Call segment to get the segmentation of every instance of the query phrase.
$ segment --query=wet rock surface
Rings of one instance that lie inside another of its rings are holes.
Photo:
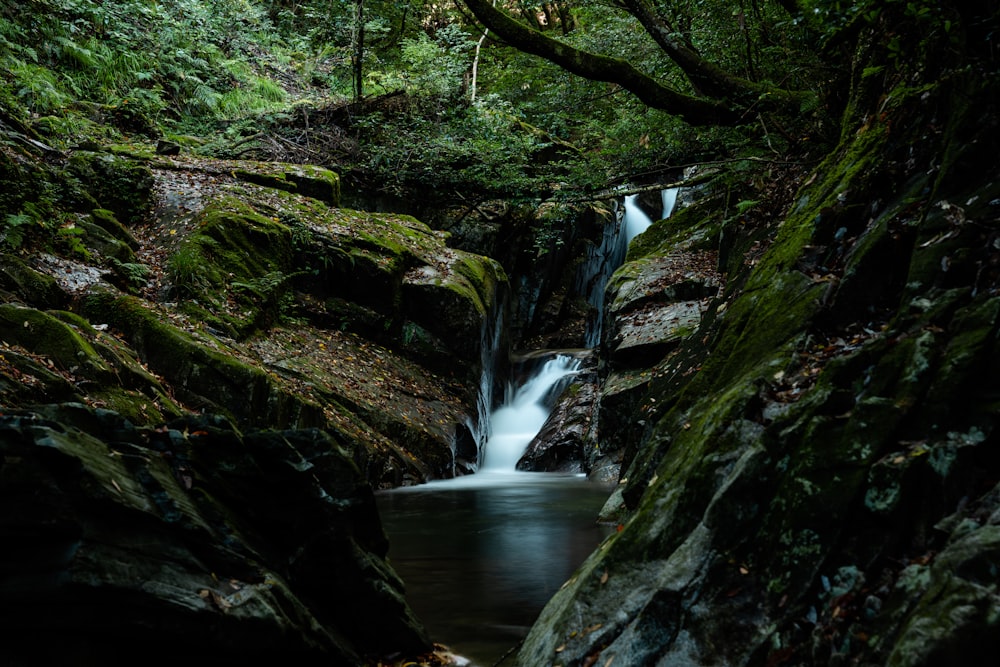
[[[78,220],[85,255],[59,256],[45,252],[3,256],[0,289],[27,308],[68,308],[76,319],[64,325],[66,335],[85,344],[80,362],[58,358],[44,378],[23,363],[2,396],[8,406],[30,405],[36,394],[29,387],[53,384],[51,369],[80,390],[65,393],[146,424],[188,410],[224,414],[242,424],[279,427],[324,427],[336,430],[375,485],[393,486],[456,474],[453,441],[475,409],[483,325],[505,290],[506,277],[497,262],[446,246],[446,236],[407,216],[340,210],[338,175],[318,167],[163,156],[77,152],[69,167],[73,174],[90,174],[100,185],[73,198],[90,211]],[[7,317],[4,340],[46,365],[52,347],[38,327],[22,332],[18,326],[45,316],[24,311],[20,322]],[[111,365],[134,367],[154,380],[112,387],[85,369],[107,361],[103,345],[115,348]]]
[[[957,105],[949,83],[916,93],[899,89],[895,107],[879,117],[866,99],[854,100],[841,145],[802,182],[779,216],[719,224],[725,209],[712,194],[639,238],[609,291],[613,303],[627,291],[626,307],[611,306],[598,442],[608,447],[619,438],[623,451],[622,480],[602,514],[620,525],[547,605],[518,654],[518,665],[692,664],[747,665],[945,665],[977,662],[997,649],[996,485],[998,480],[996,351],[1000,333],[997,260],[1000,189],[992,156],[1000,142],[995,124],[974,121],[992,93],[970,79],[958,86],[969,105]],[[669,259],[671,252],[712,250],[726,279],[716,297],[709,294],[691,331],[668,344],[654,317],[647,335],[663,343],[641,362],[616,354],[617,337],[670,287],[642,288],[646,266]],[[931,140],[918,129],[933,118],[953,129]],[[956,158],[942,166],[942,151]]]
[[[5,664],[132,664],[137,654],[152,652],[161,660],[234,661],[267,658],[304,664],[360,664],[364,659],[397,651],[422,652],[430,644],[402,598],[402,584],[384,561],[388,544],[379,524],[372,492],[343,447],[321,430],[240,432],[223,418],[187,417],[156,428],[136,426],[116,413],[75,404],[52,404],[30,411],[6,411],[0,419],[0,533],[6,548],[0,575],[0,614],[5,630]]]
[[[371,489],[452,476],[466,465],[469,447],[454,442],[467,434],[479,384],[481,331],[505,291],[506,275],[492,260],[447,247],[446,237],[413,218],[338,209],[340,179],[331,171],[307,166],[226,161],[128,151],[102,152],[96,145],[46,163],[0,151],[1,203],[15,211],[40,196],[45,184],[67,181],[59,205],[69,230],[62,245],[33,245],[0,256],[0,544],[0,620],[5,628],[1,662],[13,665],[61,664],[118,665],[153,655],[158,662],[235,663],[260,660],[294,664],[362,665],[415,657],[433,648],[403,599],[403,584],[385,559],[387,546]]]

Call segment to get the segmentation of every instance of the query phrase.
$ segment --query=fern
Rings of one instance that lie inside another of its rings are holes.
[[[285,101],[286,97],[286,92],[280,85],[272,80],[264,78],[256,78],[254,82],[253,89],[255,93],[268,102],[275,103],[281,103]]]
[[[15,59],[11,64],[10,70],[15,87],[17,96],[25,101],[33,111],[43,114],[62,109],[73,100],[63,89],[63,85],[55,74],[47,68]]]
[[[60,58],[81,69],[93,69],[98,67],[100,63],[100,59],[90,50],[65,37],[60,36],[55,38],[55,42],[60,46]]]
[[[218,110],[222,96],[217,91],[207,84],[203,82],[199,82],[195,87],[190,98],[193,101],[199,105],[211,111]]]
[[[18,249],[23,243],[25,237],[26,229],[35,221],[31,216],[23,212],[16,214],[6,214],[4,224],[0,231],[0,242],[12,249]]]

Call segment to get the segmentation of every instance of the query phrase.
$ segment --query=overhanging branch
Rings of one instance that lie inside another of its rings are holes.
[[[520,50],[546,59],[570,72],[588,79],[616,84],[634,94],[646,105],[679,116],[691,125],[733,125],[739,123],[743,117],[741,110],[731,108],[725,100],[690,96],[663,85],[655,79],[641,72],[626,61],[578,49],[522,24],[491,5],[485,0],[461,0],[485,26],[510,45]]]

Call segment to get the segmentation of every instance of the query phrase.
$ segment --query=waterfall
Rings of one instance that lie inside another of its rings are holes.
[[[494,389],[496,373],[504,327],[503,315],[504,307],[501,299],[495,297],[494,305],[489,314],[483,321],[480,334],[480,362],[481,366],[476,419],[467,419],[467,425],[473,436],[478,453],[479,464],[482,463],[484,448],[490,432],[491,415],[494,403]]]
[[[577,293],[584,297],[591,308],[587,318],[584,342],[585,347],[594,348],[600,343],[604,305],[605,288],[608,280],[615,269],[623,262],[627,248],[622,230],[623,222],[620,210],[616,210],[615,222],[603,225],[603,234],[600,245],[589,245],[586,259],[581,265],[578,271],[575,288]]]
[[[661,219],[669,218],[675,207],[678,194],[680,188],[668,188],[661,191],[661,196],[662,208]]]
[[[622,208],[617,208],[615,223],[604,225],[604,231],[600,245],[592,245],[588,250],[587,257],[577,273],[576,292],[586,298],[591,311],[587,321],[584,343],[587,348],[594,348],[600,343],[603,319],[605,289],[610,276],[625,260],[629,243],[639,234],[645,231],[651,223],[649,218],[636,203],[637,195],[626,196]],[[668,218],[674,210],[679,188],[669,188],[661,191],[662,219]]]
[[[486,471],[514,471],[516,464],[545,423],[552,409],[551,401],[564,385],[564,380],[576,373],[580,366],[579,360],[567,355],[559,355],[548,361],[515,391],[508,387],[508,395],[503,405],[496,409],[490,416],[490,433],[486,444],[482,469]]]
[[[646,231],[653,222],[640,207],[636,202],[638,195],[630,195],[625,197],[624,204],[624,212],[623,225],[626,242],[626,247],[638,235]]]

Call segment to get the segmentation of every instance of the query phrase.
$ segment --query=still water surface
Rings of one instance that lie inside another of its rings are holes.
[[[543,606],[610,530],[595,523],[595,518],[610,490],[579,477],[537,473],[488,472],[457,479],[380,493],[377,497],[382,520],[390,540],[390,563],[406,583],[409,604],[425,624],[433,640],[446,645],[479,667],[490,667],[524,637]]]

